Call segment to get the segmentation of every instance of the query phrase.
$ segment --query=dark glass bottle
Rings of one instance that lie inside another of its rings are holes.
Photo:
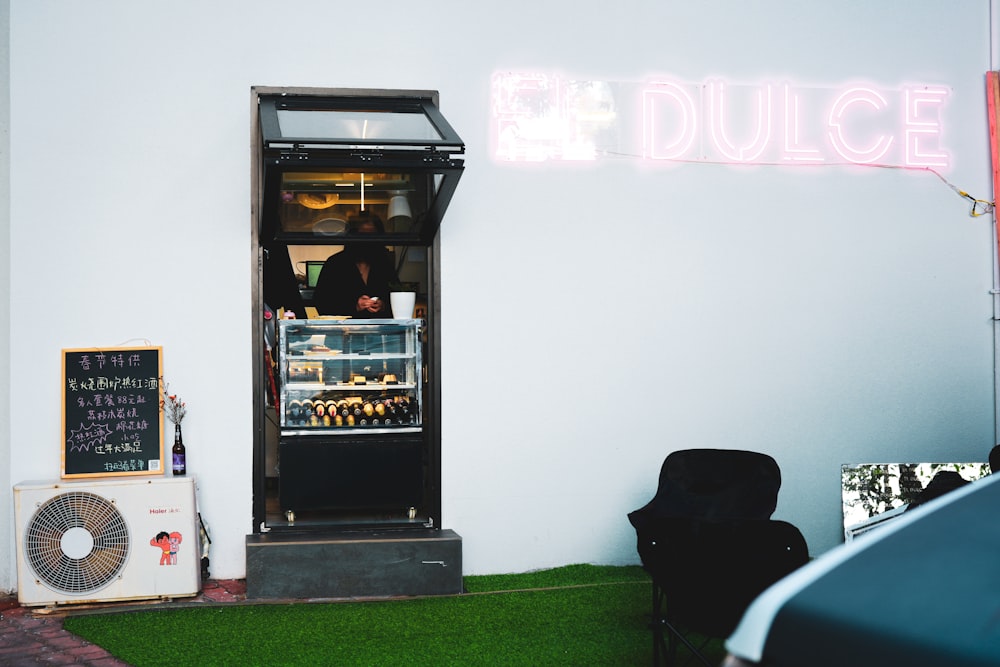
[[[183,443],[181,428],[180,424],[175,424],[175,435],[174,444],[172,450],[172,467],[173,475],[177,476],[186,475],[186,456],[185,447]]]

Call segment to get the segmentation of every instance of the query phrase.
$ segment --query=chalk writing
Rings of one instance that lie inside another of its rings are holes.
[[[160,347],[105,350],[64,350],[63,417],[64,429],[63,476],[80,476],[114,474],[145,474],[162,471],[162,416],[159,400],[159,378],[162,374]]]
[[[84,425],[82,422],[77,429],[71,430],[67,443],[71,451],[89,451],[93,445],[103,443],[111,433],[107,424],[94,424]]]
[[[110,461],[103,463],[103,471],[109,473],[120,472],[140,472],[146,470],[145,463],[143,460],[130,459],[128,460]]]

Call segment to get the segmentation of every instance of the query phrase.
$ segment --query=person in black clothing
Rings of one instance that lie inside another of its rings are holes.
[[[358,318],[390,318],[389,284],[399,282],[391,255],[384,245],[377,243],[347,243],[342,251],[329,257],[324,264],[318,279],[312,300],[320,315],[340,315]],[[385,230],[378,216],[360,216],[349,220],[349,233],[380,233]]]
[[[916,498],[909,503],[906,511],[908,511],[959,488],[969,483],[955,471],[941,470],[934,475],[929,483],[919,494]]]

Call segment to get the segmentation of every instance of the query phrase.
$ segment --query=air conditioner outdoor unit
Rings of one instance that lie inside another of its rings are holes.
[[[25,606],[43,606],[129,600],[195,596],[201,588],[200,547],[193,479],[185,477],[73,481],[23,482],[14,486],[18,587],[18,601]]]

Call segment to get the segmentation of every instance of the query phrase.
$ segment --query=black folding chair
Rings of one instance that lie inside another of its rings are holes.
[[[658,492],[647,505],[627,515],[637,534],[637,547],[644,569],[651,574],[653,593],[652,627],[654,644],[654,664],[674,665],[681,645],[705,665],[712,666],[702,652],[707,641],[730,635],[750,602],[766,588],[809,560],[807,547],[799,530],[789,523],[772,519],[782,478],[776,461],[766,454],[738,450],[696,449],[671,452],[661,467]],[[704,639],[698,646],[689,638],[693,632]]]

